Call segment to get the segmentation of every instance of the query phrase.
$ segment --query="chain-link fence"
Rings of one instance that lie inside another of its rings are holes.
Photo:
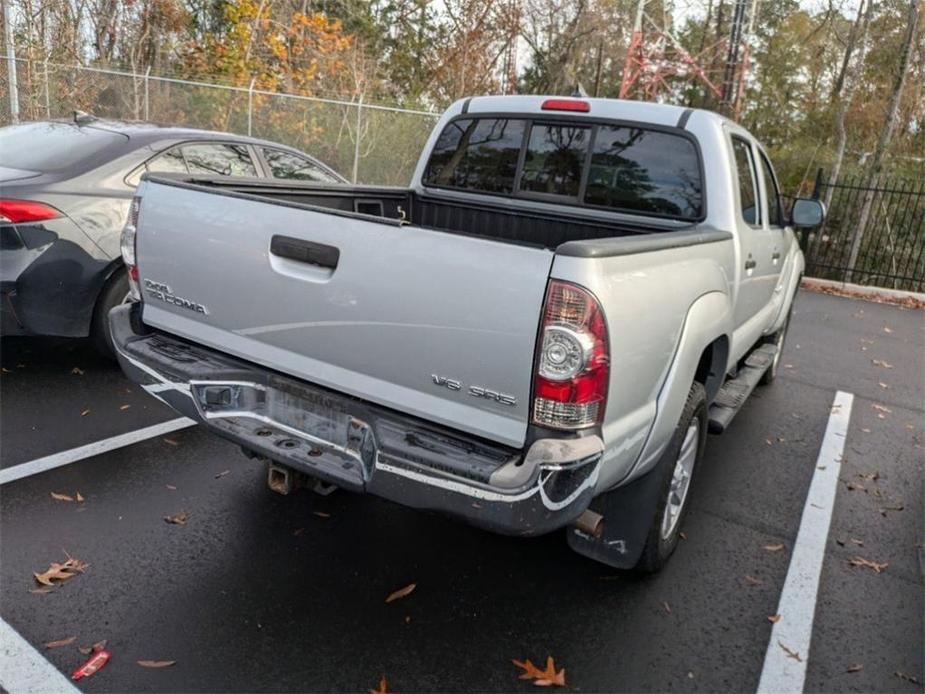
[[[354,182],[393,185],[407,185],[419,154],[439,114],[349,100],[316,98],[256,90],[253,86],[239,87],[199,82],[147,73],[16,59],[19,120],[23,121],[65,117],[77,109],[104,118],[139,120],[247,134],[293,146],[319,158]],[[0,58],[5,65],[0,71],[0,126],[11,123],[10,59]]]

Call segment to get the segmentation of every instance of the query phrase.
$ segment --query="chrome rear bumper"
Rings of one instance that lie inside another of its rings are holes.
[[[368,492],[411,507],[441,511],[496,532],[519,535],[539,535],[570,524],[588,507],[597,483],[603,446],[599,436],[537,439],[524,451],[483,440],[254,365],[159,332],[149,332],[142,326],[137,305],[116,308],[109,316],[119,363],[130,378],[169,406],[256,454],[322,480],[355,491]]]

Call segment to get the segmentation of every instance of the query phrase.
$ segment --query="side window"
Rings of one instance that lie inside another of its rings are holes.
[[[182,148],[190,173],[201,173],[215,175],[254,177],[258,175],[254,164],[246,147],[241,145],[215,143],[187,144]]]
[[[188,171],[185,161],[178,147],[165,152],[151,160],[146,165],[147,171],[152,172],[176,172],[187,173]]]
[[[262,153],[274,179],[300,180],[327,183],[339,183],[337,179],[308,159],[286,152],[273,149],[263,148]]]
[[[765,188],[767,192],[768,210],[768,222],[770,226],[784,226],[779,190],[776,182],[776,178],[770,163],[762,152],[760,158]]]
[[[747,224],[754,226],[760,224],[760,216],[758,210],[758,191],[752,149],[748,142],[740,138],[733,137],[732,142],[736,165],[742,217]]]
[[[567,196],[577,198],[590,137],[590,128],[570,125],[540,124],[532,124],[520,182],[520,190],[538,193]]]
[[[525,127],[524,121],[499,118],[459,119],[449,123],[439,137],[433,149],[423,176],[424,183],[437,186],[470,189],[498,193],[512,193]]]

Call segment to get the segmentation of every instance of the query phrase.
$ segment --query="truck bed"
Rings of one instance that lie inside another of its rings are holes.
[[[644,227],[581,216],[581,207],[566,216],[550,211],[541,213],[512,208],[510,199],[499,200],[498,204],[475,204],[470,200],[459,202],[422,195],[409,188],[331,185],[281,181],[243,181],[225,177],[159,178],[161,182],[172,180],[182,183],[213,188],[218,192],[255,196],[302,205],[327,208],[349,214],[356,213],[391,219],[422,228],[476,236],[514,243],[525,243],[551,249],[569,241],[591,240],[648,234],[660,231],[658,226],[648,225]],[[673,226],[665,227],[663,231],[673,231],[683,227]]]

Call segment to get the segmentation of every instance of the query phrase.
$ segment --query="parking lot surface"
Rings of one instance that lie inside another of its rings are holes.
[[[494,536],[442,517],[339,491],[325,498],[306,491],[283,497],[266,489],[265,467],[244,457],[236,447],[196,427],[179,430],[3,485],[0,515],[0,615],[61,672],[69,673],[87,658],[76,649],[106,638],[113,659],[102,671],[78,684],[85,691],[366,691],[386,676],[390,692],[530,691],[510,660],[541,662],[552,655],[573,691],[754,691],[758,685],[781,593],[836,390],[854,395],[817,599],[810,651],[796,654],[806,665],[806,691],[923,691],[923,517],[923,393],[925,312],[803,292],[798,296],[779,381],[757,391],[726,433],[709,439],[678,551],[663,573],[650,577],[613,571],[570,552],[561,532],[530,540]],[[83,342],[16,338],[4,340],[0,384],[3,467],[8,467],[177,417],[123,378],[115,365],[99,360]],[[90,567],[50,593],[34,593],[33,573],[65,558],[65,551]],[[405,598],[386,604],[388,594],[413,582],[417,588]],[[163,670],[138,667],[137,660],[176,660]],[[44,650],[43,643],[73,637],[73,645]],[[79,493],[84,502],[55,501],[50,495]],[[188,513],[186,525],[168,524],[163,517]],[[881,567],[854,566],[860,557]]]

